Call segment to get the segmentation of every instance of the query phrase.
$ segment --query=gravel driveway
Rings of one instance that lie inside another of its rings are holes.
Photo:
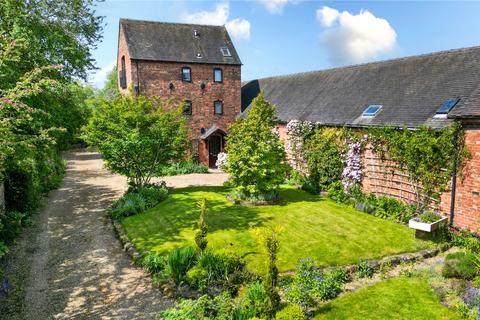
[[[159,290],[152,287],[150,277],[140,269],[132,266],[130,260],[121,248],[119,241],[115,237],[111,224],[104,211],[114,199],[118,198],[126,188],[125,178],[109,174],[103,167],[100,154],[82,151],[73,151],[65,154],[68,164],[66,176],[60,188],[50,193],[44,207],[39,213],[33,216],[33,226],[26,229],[13,247],[7,258],[8,263],[5,267],[7,277],[16,287],[6,300],[0,300],[0,319],[151,319],[161,310],[172,305],[172,301],[163,297]],[[165,179],[168,185],[179,187],[190,185],[221,185],[226,179],[226,174],[216,173],[212,174],[176,176]]]

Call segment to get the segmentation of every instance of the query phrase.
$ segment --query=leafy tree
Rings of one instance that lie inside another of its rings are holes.
[[[98,99],[107,100],[111,100],[117,96],[120,93],[118,87],[118,77],[117,68],[116,66],[108,73],[104,87],[98,91],[97,95],[96,95]]]
[[[85,138],[92,146],[96,146],[103,155],[107,168],[116,173],[126,176],[132,186],[140,187],[149,182],[151,178],[159,173],[173,162],[181,160],[188,144],[186,121],[182,114],[182,108],[165,107],[160,103],[142,96],[127,95],[125,96],[118,96],[111,101],[105,101],[98,106],[85,129]]]
[[[246,119],[239,119],[230,127],[227,139],[226,149],[228,154],[228,163],[226,170],[230,175],[233,184],[242,196],[249,198],[261,198],[277,196],[279,185],[283,182],[287,168],[285,162],[286,156],[285,151],[278,134],[275,130],[276,122],[276,108],[265,99],[263,93],[260,93],[253,101],[251,106],[247,113]]]

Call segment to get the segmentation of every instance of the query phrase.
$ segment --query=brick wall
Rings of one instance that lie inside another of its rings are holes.
[[[480,129],[467,129],[465,135],[466,146],[470,151],[472,157],[468,162],[463,174],[463,179],[457,178],[454,225],[463,229],[468,229],[480,234]],[[362,171],[364,175],[362,183],[362,188],[365,193],[374,193],[378,195],[385,195],[409,203],[415,202],[415,190],[414,186],[407,176],[395,162],[381,159],[378,155],[374,154],[369,146],[367,146],[362,157]],[[434,202],[433,206],[448,217],[450,213],[451,194],[449,185],[449,190],[441,195],[440,201]],[[278,125],[280,136],[286,146],[287,137],[285,124]],[[287,158],[292,158],[287,149]]]
[[[126,72],[125,70],[126,78],[127,88],[123,89],[124,88],[119,88],[120,92],[124,94],[128,93],[129,88],[131,88],[132,84],[132,61],[131,61],[126,42],[123,30],[123,27],[120,27],[119,37],[118,42],[117,63],[118,77],[118,82],[120,85],[120,77],[122,56],[125,58]]]

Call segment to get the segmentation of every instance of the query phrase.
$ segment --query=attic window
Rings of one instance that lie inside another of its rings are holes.
[[[198,59],[202,58],[202,54],[201,53],[197,53],[197,58],[200,58]]]
[[[441,106],[437,111],[436,113],[437,115],[442,114],[448,114],[456,105],[459,101],[461,99],[457,98],[452,98],[444,101],[444,102]]]
[[[220,50],[223,56],[226,57],[230,57],[231,55],[230,51],[229,51],[228,47],[221,47]]]
[[[197,38],[200,36],[197,30],[194,30],[194,37]]]
[[[369,105],[362,114],[363,117],[373,117],[377,114],[379,113],[382,108],[382,105]]]

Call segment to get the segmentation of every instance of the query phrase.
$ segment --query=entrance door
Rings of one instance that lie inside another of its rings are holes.
[[[218,135],[211,135],[208,140],[209,158],[209,167],[212,168],[216,168],[216,163],[218,154],[221,152],[222,140],[222,136]]]

